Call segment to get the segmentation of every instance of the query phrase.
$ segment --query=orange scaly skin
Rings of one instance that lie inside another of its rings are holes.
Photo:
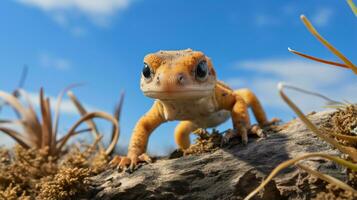
[[[177,120],[181,121],[175,130],[175,141],[179,148],[183,150],[188,148],[190,144],[189,134],[199,128],[215,127],[232,117],[234,134],[242,136],[242,141],[246,144],[248,140],[247,131],[250,126],[250,121],[248,113],[248,107],[252,108],[254,114],[259,124],[264,125],[268,123],[265,113],[256,96],[249,89],[242,89],[235,91],[216,79],[216,74],[210,59],[201,52],[189,49],[185,50],[173,51],[160,51],[156,53],[149,54],[144,58],[144,62],[147,69],[144,68],[141,80],[141,89],[146,96],[156,99],[151,109],[139,120],[134,128],[128,151],[127,157],[115,157],[111,163],[118,164],[120,168],[124,168],[129,165],[133,170],[139,161],[143,161],[150,162],[150,158],[145,154],[147,147],[149,136],[159,125],[168,121]],[[198,68],[203,69],[198,72]]]

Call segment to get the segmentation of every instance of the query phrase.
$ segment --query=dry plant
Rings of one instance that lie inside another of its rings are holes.
[[[70,90],[75,85],[71,85],[61,92],[57,100],[57,103],[54,115],[54,120],[52,120],[52,113],[50,103],[50,99],[45,97],[44,90],[40,90],[39,98],[40,106],[40,117],[36,114],[35,110],[30,101],[27,93],[19,88],[18,93],[23,96],[28,105],[26,106],[15,96],[0,90],[0,98],[4,100],[7,104],[13,108],[18,117],[18,120],[0,120],[0,131],[3,132],[12,138],[25,149],[37,148],[38,149],[48,148],[49,154],[51,156],[58,157],[63,152],[63,148],[70,138],[78,134],[86,132],[90,130],[94,133],[95,139],[99,139],[100,135],[93,120],[95,118],[101,118],[110,121],[113,125],[113,133],[111,141],[108,147],[105,151],[105,155],[109,155],[114,149],[119,137],[119,123],[113,116],[104,112],[92,112],[88,113]],[[82,116],[68,131],[62,138],[58,138],[58,129],[60,108],[63,96],[69,90],[68,94]],[[4,126],[6,124],[21,125],[23,132],[21,133],[15,128],[11,128]],[[83,122],[87,122],[90,128],[89,129],[77,130],[77,129]],[[121,103],[123,98],[122,97],[120,101]]]
[[[353,0],[347,0],[347,1],[353,12],[357,17],[357,8],[353,2]]]
[[[213,152],[217,150],[218,148],[222,146],[222,134],[217,131],[214,128],[210,134],[206,129],[199,129],[193,132],[197,137],[194,144],[190,145],[190,147],[182,152],[185,156],[190,155],[196,155],[208,152]]]
[[[48,156],[48,149],[25,149],[17,144],[11,154],[4,149],[0,149],[0,156],[2,156],[0,162],[0,200],[11,199],[42,199],[47,200],[54,199],[58,200],[63,199],[76,199],[83,196],[86,197],[91,194],[87,193],[90,185],[89,178],[102,172],[107,168],[108,158],[103,151],[99,151],[97,143],[98,139],[93,145],[87,145],[81,144],[78,146],[74,145],[70,148],[69,152],[65,154],[58,159]]]
[[[354,177],[357,170],[357,150],[356,148],[339,143],[335,138],[353,143],[357,142],[357,136],[342,135],[334,133],[330,133],[323,129],[322,130],[315,126],[302,112],[288,97],[284,92],[284,88],[295,89],[294,87],[279,83],[278,87],[279,93],[282,98],[297,115],[306,126],[315,134],[320,138],[348,156],[345,160],[339,157],[322,153],[308,153],[286,161],[277,166],[263,182],[244,199],[249,200],[261,190],[282,170],[292,165],[294,165],[310,174],[344,190],[353,198],[357,198],[357,190],[356,190],[347,184],[331,176],[321,173],[299,162],[303,160],[314,157],[319,157],[333,161],[345,167],[352,172]],[[303,14],[301,18],[308,30],[325,46],[334,54],[344,62],[342,63],[333,62],[318,58],[289,49],[289,51],[300,56],[320,62],[327,64],[351,69],[357,75],[357,67],[333,46],[319,34],[307,18]],[[350,6],[356,15],[357,10],[352,1],[348,0]],[[337,103],[332,100],[324,98],[329,101],[329,102]]]

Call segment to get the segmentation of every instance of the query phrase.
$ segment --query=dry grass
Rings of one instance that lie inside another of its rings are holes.
[[[356,199],[357,197],[356,183],[357,161],[357,150],[354,143],[357,139],[356,133],[354,133],[356,126],[356,119],[357,117],[355,112],[356,106],[354,105],[348,106],[338,105],[344,110],[339,110],[332,118],[332,124],[329,131],[326,128],[320,129],[313,124],[301,111],[288,97],[283,90],[285,87],[295,89],[280,83],[278,87],[281,97],[298,116],[303,123],[315,134],[321,139],[328,143],[346,155],[345,159],[321,153],[311,153],[302,155],[299,157],[288,160],[278,165],[264,181],[244,199],[246,200],[251,199],[256,194],[271,180],[282,170],[292,165],[294,165],[314,176],[328,183],[327,192],[320,193],[316,198],[319,199]],[[345,183],[331,176],[324,174],[299,163],[301,161],[313,157],[321,157],[335,162],[345,167],[348,173],[349,181]],[[350,69],[357,75],[357,67],[340,52],[319,34],[308,19],[302,15],[301,18],[308,30],[326,47],[335,55],[343,61],[343,63],[338,63],[321,59],[289,49],[293,53],[303,57],[327,64]],[[330,189],[336,187],[339,189]]]
[[[40,116],[37,115],[34,108],[29,100],[27,93],[22,90],[18,90],[20,94],[24,97],[27,102],[27,106],[23,105],[21,101],[15,96],[6,92],[0,91],[0,97],[9,105],[13,108],[18,117],[18,120],[0,120],[0,131],[11,137],[21,146],[26,149],[34,148],[39,149],[48,148],[48,155],[55,157],[59,157],[63,152],[64,147],[70,138],[78,134],[87,132],[91,130],[94,132],[94,140],[98,139],[100,135],[93,120],[95,118],[101,118],[107,120],[113,124],[113,134],[109,147],[104,151],[108,156],[114,149],[119,137],[119,127],[118,120],[114,117],[104,112],[94,112],[88,113],[74,95],[73,93],[68,90],[74,86],[69,86],[59,95],[54,116],[54,120],[52,120],[52,113],[50,103],[50,99],[46,97],[42,88],[39,96],[41,113]],[[68,94],[82,116],[68,131],[62,138],[58,138],[58,130],[60,107],[63,96],[67,90]],[[7,127],[6,124],[20,125],[24,129],[22,133],[15,129]],[[90,128],[82,130],[76,130],[83,122],[87,122]],[[103,148],[100,144],[101,151]]]
[[[318,193],[316,197],[313,199],[318,200],[353,200],[357,198],[357,196],[356,194],[349,191],[346,191],[332,184],[328,184],[326,187],[326,190],[328,191]]]
[[[0,96],[5,102],[5,103],[13,108],[18,117],[16,120],[0,120],[0,131],[12,137],[18,144],[10,150],[4,148],[0,148],[0,200],[5,199],[68,199],[79,198],[84,195],[87,195],[88,186],[88,178],[97,174],[105,170],[108,166],[109,156],[114,149],[119,137],[119,118],[124,95],[122,95],[115,112],[115,116],[102,112],[92,112],[88,113],[81,103],[69,89],[74,86],[70,86],[61,92],[58,98],[58,102],[54,115],[54,120],[52,120],[52,113],[50,103],[50,99],[45,97],[43,89],[41,89],[39,97],[40,101],[40,115],[37,115],[34,108],[28,99],[25,91],[18,89],[15,95],[0,91]],[[58,131],[60,105],[63,97],[66,92],[78,110],[81,117],[69,130],[62,138],[58,138]],[[101,143],[102,136],[93,120],[95,118],[101,118],[105,119],[113,124],[112,136],[109,146],[105,149]],[[94,143],[90,145],[83,144],[66,146],[66,144],[71,137],[90,131],[93,133]],[[23,132],[8,127],[7,124],[16,124],[22,126]],[[88,123],[89,129],[75,130],[84,122]],[[27,103],[27,106],[18,98],[22,95]]]
[[[184,151],[184,155],[195,155],[214,151],[221,147],[222,139],[222,135],[218,131],[214,130],[210,134],[207,130],[201,129],[198,130],[193,133],[197,135],[197,137],[194,143],[189,148]]]
[[[75,197],[80,199],[80,195],[85,194],[88,190],[88,177],[92,174],[90,169],[86,168],[68,167],[61,167],[57,174],[56,174],[48,180],[38,185],[39,190],[39,194],[37,196],[38,199],[56,200],[60,200],[71,199]]]
[[[89,185],[88,178],[97,174],[105,170],[108,163],[108,158],[104,151],[100,151],[96,145],[91,145],[73,146],[70,151],[62,156],[61,159],[54,159],[48,155],[48,150],[25,149],[17,144],[12,153],[4,149],[0,149],[4,156],[0,163],[0,198],[9,199],[17,199],[21,198],[26,199],[70,199],[79,197],[86,194]]]
[[[356,17],[357,15],[357,8],[353,2],[353,0],[347,0],[348,3],[351,9],[355,15]]]
[[[346,146],[357,148],[357,140],[353,140],[357,134],[357,105],[351,104],[338,109],[337,112],[334,112],[329,120],[329,121],[322,125],[326,132],[331,133],[335,133],[331,135],[337,140],[337,141]]]

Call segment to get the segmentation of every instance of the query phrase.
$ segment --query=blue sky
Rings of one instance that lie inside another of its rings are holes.
[[[320,57],[332,60],[337,59],[311,36],[299,19],[299,14],[305,14],[317,28],[319,32],[353,61],[357,62],[357,19],[344,1],[328,0],[292,1],[258,1],[224,0],[220,1],[208,0],[170,0],[166,1],[152,0],[95,0],[91,1],[75,0],[8,0],[0,2],[0,66],[2,77],[0,81],[0,90],[10,91],[16,87],[22,68],[26,64],[31,69],[24,88],[35,97],[40,87],[44,87],[48,95],[55,97],[68,84],[82,82],[87,84],[74,90],[78,97],[92,110],[99,109],[111,112],[118,99],[120,91],[125,90],[126,95],[121,124],[122,132],[119,145],[127,145],[136,120],[149,109],[154,101],[142,95],[139,85],[143,57],[148,53],[160,50],[169,50],[190,48],[203,51],[212,59],[219,77],[235,88],[246,87],[253,89],[261,99],[269,117],[278,117],[289,121],[294,115],[280,99],[277,94],[276,83],[280,81],[288,82],[304,88],[317,91],[339,100],[357,101],[356,87],[357,79],[350,71],[321,65],[290,54],[287,50],[288,47]],[[161,153],[174,146],[173,130],[176,123],[172,122],[164,125],[155,131],[150,139],[149,151],[156,153]],[[323,101],[298,94],[291,94],[306,111],[317,110],[324,106]],[[64,103],[61,131],[65,131],[78,116],[68,101]],[[0,136],[0,144],[7,144],[11,140],[4,136]],[[219,128],[223,130],[230,127],[229,122]],[[104,131],[108,130],[107,124],[100,125]],[[8,112],[2,112],[0,116],[6,117]]]

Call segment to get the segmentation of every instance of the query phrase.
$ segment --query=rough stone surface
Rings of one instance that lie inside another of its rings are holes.
[[[274,167],[286,160],[308,152],[322,152],[335,155],[339,152],[332,149],[328,144],[323,142],[312,133],[298,119],[280,126],[281,130],[274,133],[269,133],[265,139],[250,138],[248,146],[239,144],[229,148],[220,149],[215,152],[172,159],[159,159],[155,163],[144,165],[132,174],[126,172],[120,173],[114,169],[110,169],[92,179],[93,185],[90,193],[93,199],[189,199],[242,199],[251,191],[258,186],[262,179],[268,175]],[[259,199],[310,199],[319,191],[322,181],[314,180],[304,172],[293,167],[285,170],[261,192],[254,198]],[[344,180],[344,174],[340,168],[331,162],[318,158],[304,162],[309,166]],[[308,117],[316,124],[323,122],[329,116],[329,112],[322,112],[316,114],[312,114]]]

